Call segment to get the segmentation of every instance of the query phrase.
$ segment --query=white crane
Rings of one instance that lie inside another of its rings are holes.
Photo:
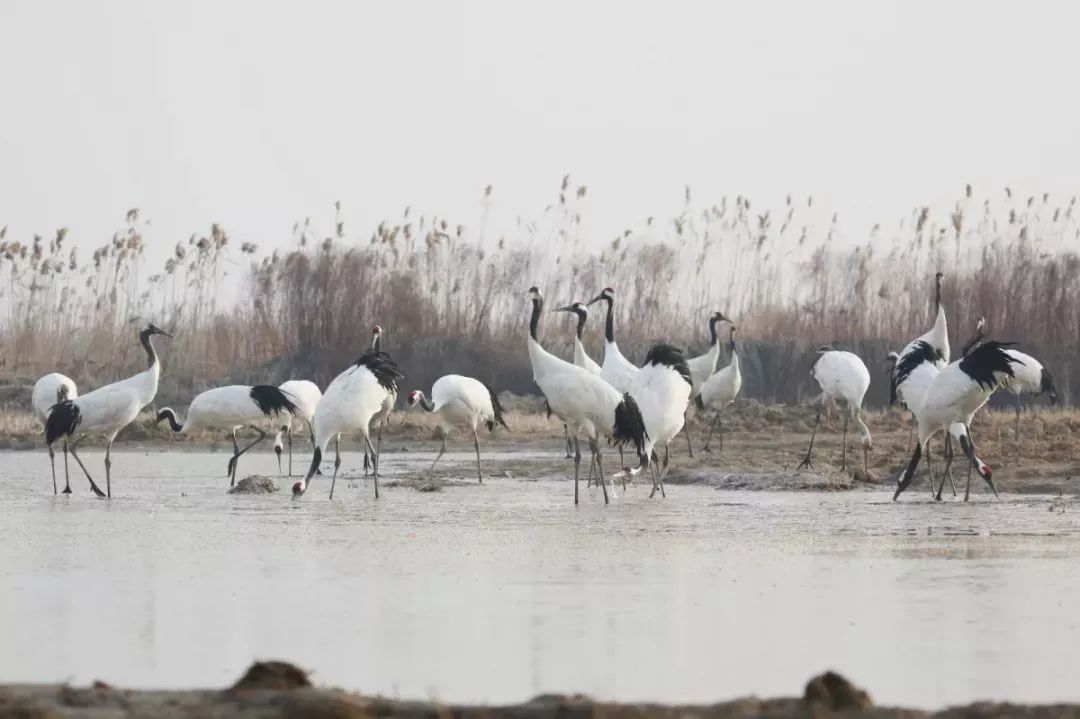
[[[537,332],[543,304],[542,292],[535,286],[529,289],[528,296],[532,304],[529,335],[527,345],[534,378],[553,413],[568,425],[575,444],[574,501],[579,503],[579,479],[581,458],[579,436],[583,432],[588,439],[593,458],[600,470],[600,483],[603,489],[605,504],[609,501],[607,484],[603,477],[602,460],[598,439],[601,433],[609,435],[618,446],[631,441],[641,457],[645,441],[645,427],[642,415],[633,397],[619,392],[601,377],[549,353],[538,343]]]
[[[230,486],[234,486],[239,458],[268,436],[262,425],[269,425],[274,420],[297,412],[297,408],[291,396],[280,388],[270,385],[230,385],[204,391],[195,397],[189,405],[183,425],[179,424],[175,411],[167,407],[159,411],[154,424],[167,420],[172,431],[189,435],[203,430],[224,430],[231,435],[234,451],[228,463],[227,474],[230,478]],[[237,431],[245,427],[253,430],[259,435],[241,450],[237,440]]]
[[[834,401],[843,400],[848,411],[844,414],[843,433],[842,470],[846,470],[848,416],[858,425],[864,457],[864,471],[868,469],[868,454],[873,445],[869,430],[861,418],[861,404],[870,383],[869,371],[861,359],[851,352],[832,350],[829,346],[818,349],[819,356],[810,371],[823,392],[808,450],[798,468],[806,467],[813,468],[812,451],[822,410],[829,399]]]
[[[731,358],[728,365],[716,372],[705,381],[697,398],[698,409],[712,408],[716,412],[703,451],[710,452],[709,443],[714,430],[720,428],[720,450],[723,451],[723,431],[720,417],[721,411],[733,402],[741,390],[742,380],[739,358],[734,339],[736,328],[733,324],[730,328],[729,343]]]
[[[591,300],[588,305],[604,300],[607,304],[605,330],[605,345],[603,363],[601,367],[601,377],[617,390],[622,393],[628,392],[633,378],[638,373],[638,368],[631,362],[623,356],[618,347],[614,333],[614,311],[613,307],[615,290],[610,287],[605,287],[598,296]]]
[[[274,451],[278,458],[279,474],[281,470],[281,457],[284,447],[283,436],[287,438],[288,448],[288,476],[292,477],[292,423],[294,417],[303,420],[308,430],[313,446],[314,442],[313,419],[316,408],[322,396],[321,391],[315,383],[308,380],[290,380],[279,385],[279,389],[294,403],[295,410],[282,416],[282,423],[274,439]]]
[[[70,451],[89,481],[92,489],[98,497],[111,497],[111,447],[118,432],[134,420],[145,406],[151,403],[156,395],[161,369],[158,356],[152,342],[153,335],[172,336],[151,323],[139,332],[139,340],[147,354],[148,368],[129,378],[101,387],[86,394],[57,404],[47,417],[45,430],[46,442],[50,445],[62,436],[67,438]],[[101,492],[77,454],[77,446],[90,434],[103,434],[107,442],[104,462],[107,486],[106,493]]]
[[[692,383],[691,399],[695,404],[699,404],[699,398],[705,383],[716,371],[716,365],[720,355],[720,342],[716,330],[716,324],[722,321],[731,323],[721,312],[717,311],[709,319],[709,329],[711,340],[710,348],[706,353],[686,360],[688,366],[690,370]],[[686,435],[689,456],[693,458],[693,453],[688,424],[684,424],[684,431]]]
[[[906,345],[894,359],[894,366],[897,370],[906,363],[912,367],[922,363],[928,356],[938,369],[944,368],[950,361],[950,349],[945,311],[941,299],[941,284],[944,275],[938,271],[935,275],[935,320],[930,330]],[[890,390],[890,405],[899,400],[911,409],[911,399],[920,399],[910,397],[898,372],[893,372]],[[908,357],[917,351],[918,357]]]
[[[78,393],[74,381],[60,373],[53,372],[41,377],[35,384],[32,391],[32,404],[34,412],[44,427],[47,419],[54,405],[61,403],[69,399],[77,399]],[[66,437],[63,444],[64,462],[65,488],[62,493],[67,494],[71,493],[69,482],[67,457],[68,447]],[[58,493],[56,479],[54,454],[53,445],[49,443],[48,450],[51,466],[54,495]]]
[[[652,468],[653,486],[650,497],[659,489],[662,496],[666,496],[663,483],[669,463],[669,443],[683,427],[692,387],[689,368],[681,351],[670,344],[657,344],[650,349],[643,364],[633,379],[629,394],[637,402],[645,427],[644,451],[639,454],[640,463],[638,468],[624,470],[622,474],[624,478],[638,473],[646,467]],[[658,466],[652,460],[656,459],[656,448],[664,446],[664,457]]]
[[[497,423],[508,429],[503,416],[503,409],[491,388],[474,378],[453,374],[440,377],[432,386],[430,401],[420,389],[410,392],[407,397],[408,405],[413,408],[418,404],[427,411],[438,414],[442,431],[442,444],[438,455],[431,466],[431,472],[446,450],[446,438],[452,425],[458,423],[467,425],[473,433],[477,464],[478,480],[482,484],[482,476],[478,435],[479,424],[483,422],[490,432],[494,432]]]
[[[293,484],[293,496],[295,500],[305,493],[321,462],[322,456],[331,438],[335,440],[335,461],[330,493],[331,500],[340,463],[340,436],[342,432],[359,431],[371,456],[376,500],[379,496],[378,476],[380,455],[371,442],[371,421],[381,412],[389,396],[396,396],[399,382],[404,376],[390,356],[383,351],[369,351],[331,382],[318,405],[314,418],[315,447],[311,465],[304,479]]]
[[[575,302],[568,306],[557,308],[555,312],[571,312],[577,316],[577,324],[574,345],[573,364],[587,370],[596,375],[601,375],[602,369],[587,353],[582,342],[584,328],[588,317],[588,308],[583,302]],[[566,458],[574,458],[574,447],[571,440],[568,427],[564,423],[564,433],[566,444]],[[590,463],[590,484],[593,470],[594,463]]]
[[[933,434],[942,430],[952,432],[952,426],[959,423],[965,427],[960,439],[961,446],[970,462],[996,495],[991,469],[976,457],[968,426],[974,413],[986,403],[993,392],[1014,376],[1013,366],[1019,362],[1006,352],[1010,344],[991,341],[977,347],[959,361],[950,364],[930,377],[930,373],[910,373],[920,383],[926,383],[921,397],[913,398],[919,437],[911,460],[899,478],[894,500],[910,485],[925,445]],[[964,498],[967,502],[970,489],[970,476]],[[932,362],[928,357],[922,364],[931,366]]]
[[[397,394],[396,389],[385,398],[381,409],[372,420],[378,428],[375,445],[377,453],[381,454],[381,440],[384,427],[389,421],[389,416],[397,402]],[[381,352],[381,339],[383,331],[380,325],[373,325],[371,351],[376,352]],[[364,452],[363,468],[366,476],[371,466],[371,461],[366,446]]]

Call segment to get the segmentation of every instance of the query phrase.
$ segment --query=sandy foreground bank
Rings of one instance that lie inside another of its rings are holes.
[[[620,704],[594,701],[585,696],[543,695],[520,704],[499,706],[455,705],[375,697],[312,686],[305,672],[285,662],[256,662],[234,686],[220,690],[124,690],[98,681],[88,688],[64,685],[0,685],[0,719],[13,718],[85,717],[89,719],[159,717],[238,717],[242,719],[270,719],[280,717],[347,718],[360,717],[474,717],[488,719],[540,719],[548,717],[604,717],[610,719],[637,717],[692,717],[706,719],[772,717],[776,719],[815,718],[832,716],[889,718],[942,717],[1080,717],[1080,705],[1046,705],[1030,706],[994,703],[979,703],[935,712],[874,706],[871,696],[832,671],[810,679],[801,697],[762,699],[750,697],[709,705]]]

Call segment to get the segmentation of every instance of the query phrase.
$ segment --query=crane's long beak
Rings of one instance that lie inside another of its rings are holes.
[[[159,334],[164,336],[168,338],[173,338],[173,335],[169,333],[159,329],[158,332]]]

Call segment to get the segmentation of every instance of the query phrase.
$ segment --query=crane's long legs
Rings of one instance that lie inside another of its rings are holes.
[[[596,437],[590,437],[589,442],[592,455],[592,461],[597,465],[599,472],[597,482],[602,486],[605,504],[606,505],[610,502],[606,484],[606,480],[603,474],[602,463],[598,441]],[[590,473],[592,468],[592,464],[590,464]]]
[[[688,411],[684,413],[684,417],[683,432],[686,437],[688,447],[689,457],[693,459],[694,455],[692,448],[689,428],[687,423],[686,416],[688,413]]]
[[[334,469],[332,477],[332,482],[330,492],[329,499],[333,500],[333,493],[337,474],[341,463],[340,450],[340,434],[335,436],[335,456]]]
[[[821,404],[818,409],[814,426],[809,446],[806,454],[801,463],[798,465],[797,470],[806,467],[810,469],[814,469],[812,462],[812,452],[817,430],[819,425],[822,411],[824,404]]]
[[[104,462],[107,483],[106,496],[111,499],[111,468],[112,464],[111,459],[111,449],[114,438],[110,437],[107,444]]]
[[[77,454],[77,446],[79,443],[86,435],[82,436],[70,444],[70,450],[72,455],[84,473],[90,484],[92,490],[98,497],[103,498],[107,496],[101,491],[92,478]]]
[[[942,477],[935,496],[936,500],[941,501],[946,475],[950,483],[954,498],[956,495],[956,490],[951,468],[954,458],[954,452],[951,435],[946,429],[945,444],[945,467],[942,473]]]
[[[52,481],[54,489],[54,495],[58,494],[57,488],[55,466],[54,452],[53,448],[50,443],[48,446],[48,452],[50,460],[52,477]]]
[[[380,457],[371,442],[370,438],[365,434],[365,441],[369,450],[372,455],[372,464],[375,493],[375,499],[379,499],[379,484],[378,482]]]
[[[711,441],[711,437],[719,424],[720,416],[720,412],[716,411],[713,421],[711,424],[709,433],[705,444],[701,451],[711,453],[712,451],[709,446]],[[721,445],[721,452],[722,450],[722,425],[721,428],[721,433],[720,437]]]
[[[443,434],[441,446],[439,453],[433,462],[430,468],[429,467],[429,472],[433,472],[436,465],[441,458],[444,454],[446,450],[446,434],[444,430]]]
[[[579,440],[576,436],[573,438],[574,448],[574,453],[573,457],[574,461],[574,501],[575,505],[579,505],[579,476],[581,457],[579,442]]]
[[[893,499],[895,501],[904,490],[910,485],[916,470],[923,451],[922,441],[916,444],[913,454],[898,483]]]
[[[846,412],[844,415],[844,419],[842,435],[842,465],[841,470],[846,471],[847,442],[846,441],[848,425],[848,416]],[[932,486],[930,491],[933,491]]]
[[[65,488],[62,493],[67,494],[71,494],[69,479],[68,456],[68,438],[65,436],[63,446],[64,464]]]
[[[1016,403],[1015,414],[1015,438],[1019,443],[1020,437],[1020,425],[1021,405],[1020,394],[1015,394]]]
[[[234,455],[229,462],[230,486],[234,486],[238,465],[238,458],[265,439],[267,435],[264,430],[253,425],[248,426],[260,435],[241,450],[237,444],[236,431],[235,427],[232,433],[234,448]]]
[[[292,475],[293,441],[292,436],[291,425],[287,431],[288,459],[288,476],[291,477]]]
[[[482,476],[480,456],[479,442],[477,433],[474,426],[473,432],[474,436],[474,446],[476,454],[477,462],[478,481],[482,484]]]
[[[566,448],[566,458],[572,459],[574,455],[574,445],[569,434],[568,430],[568,426],[564,423],[564,432]]]

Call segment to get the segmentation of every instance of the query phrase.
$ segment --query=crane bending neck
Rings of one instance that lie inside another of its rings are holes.
[[[183,431],[184,426],[178,423],[175,413],[171,408],[165,408],[160,410],[156,419],[156,423],[159,423],[163,420],[167,420],[172,431],[178,433]]]
[[[421,392],[419,396],[418,402],[422,408],[428,412],[435,412],[435,407],[433,403],[428,397]]]

